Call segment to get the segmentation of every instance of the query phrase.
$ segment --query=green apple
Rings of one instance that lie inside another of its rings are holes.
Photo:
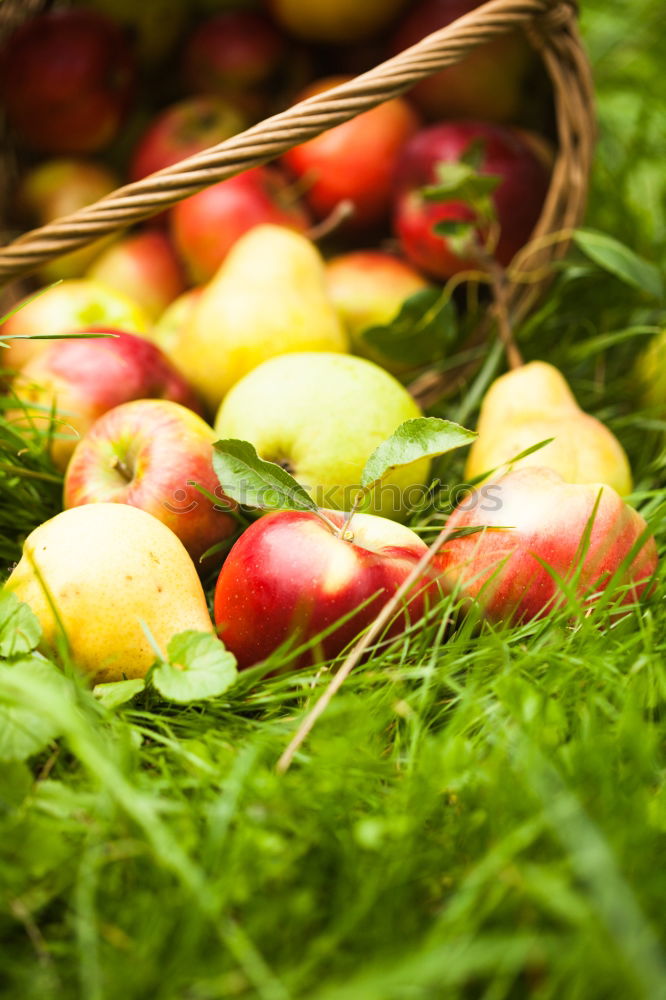
[[[405,421],[421,415],[418,405],[403,386],[390,374],[372,362],[357,357],[327,352],[302,352],[282,355],[264,362],[235,385],[221,404],[214,426],[220,438],[235,438],[250,441],[261,457],[280,464],[308,489],[319,506],[348,511],[360,484],[362,470],[371,453]],[[413,486],[420,494],[429,472],[429,460],[421,460],[393,472],[370,498],[369,512],[399,519],[404,518],[410,505],[408,489]]]

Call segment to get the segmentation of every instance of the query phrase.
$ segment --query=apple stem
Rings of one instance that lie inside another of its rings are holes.
[[[339,227],[345,220],[353,215],[355,210],[353,202],[349,199],[344,199],[337,203],[329,215],[319,223],[311,227],[307,230],[306,235],[310,240],[314,242],[328,235]]]
[[[132,480],[133,476],[132,471],[129,467],[120,457],[115,455],[111,463],[111,467],[115,470],[119,472],[128,483]]]
[[[353,542],[354,535],[350,528],[351,522],[361,503],[367,491],[362,489],[356,494],[350,510],[347,515],[341,527],[337,531],[337,535],[343,540]]]
[[[313,511],[327,526],[334,534],[338,534],[340,529],[338,527],[334,522],[327,517],[321,509],[317,507]]]

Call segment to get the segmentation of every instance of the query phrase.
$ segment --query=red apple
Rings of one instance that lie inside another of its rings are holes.
[[[300,204],[282,173],[276,167],[256,167],[229,179],[213,185],[177,204],[170,212],[170,229],[174,243],[184,262],[191,278],[196,283],[204,283],[214,275],[237,240],[254,226],[266,223],[287,226],[303,233],[311,223],[306,209]]]
[[[348,330],[355,352],[371,359],[394,373],[400,373],[414,366],[418,361],[406,364],[388,357],[364,340],[363,334],[370,327],[388,325],[397,317],[405,301],[416,293],[430,287],[424,277],[409,264],[393,254],[377,250],[358,250],[339,255],[329,260],[326,265],[326,282],[329,297]]]
[[[163,110],[152,120],[136,145],[129,168],[130,181],[137,181],[150,174],[173,165],[183,159],[225,140],[243,129],[246,123],[239,110],[220,97],[212,95],[200,95],[179,101]]]
[[[178,402],[200,413],[201,407],[198,398],[187,383],[156,346],[140,336],[111,329],[91,328],[88,332],[111,333],[113,337],[60,340],[51,343],[42,354],[32,359],[13,382],[14,394],[24,403],[33,422],[38,426],[49,425],[51,409],[55,409],[58,426],[50,448],[54,462],[59,468],[64,469],[79,439],[102,414],[123,402],[141,398],[158,397]],[[24,424],[27,417],[25,411],[16,411],[15,418]]]
[[[261,113],[264,103],[262,90],[272,79],[287,56],[286,40],[277,28],[261,12],[246,10],[228,10],[213,15],[200,22],[185,43],[182,55],[182,75],[188,89],[195,92],[220,94],[255,117]]]
[[[368,514],[356,514],[351,522],[350,538],[342,538],[314,513],[281,512],[267,515],[252,524],[233,546],[221,570],[215,590],[214,617],[220,637],[237,658],[239,667],[246,668],[264,659],[289,639],[296,647],[335,625],[343,616],[348,618],[315,645],[298,657],[293,666],[303,666],[338,655],[367,626],[406,579],[427,548],[413,531],[388,519]],[[394,636],[422,617],[429,599],[437,594],[430,578],[417,584],[386,634]],[[338,529],[344,525],[345,514],[326,510],[326,515]]]
[[[479,262],[472,257],[463,260],[451,248],[446,237],[434,232],[434,225],[444,220],[475,222],[475,214],[469,205],[459,201],[434,202],[423,199],[422,188],[437,183],[437,164],[459,161],[475,142],[482,145],[481,173],[500,176],[502,180],[492,195],[501,234],[493,254],[499,263],[506,266],[517,252],[528,240],[539,217],[548,187],[550,173],[541,150],[519,130],[502,126],[471,122],[454,122],[434,125],[420,131],[406,143],[398,160],[395,177],[394,228],[406,256],[420,269],[437,278],[446,279],[461,271],[479,267]]]
[[[171,302],[185,290],[185,281],[182,267],[169,238],[161,229],[153,228],[125,237],[102,253],[88,270],[88,277],[103,283],[108,287],[129,294],[146,312],[151,319],[157,320]]]
[[[152,514],[175,532],[200,570],[200,559],[207,550],[230,537],[236,529],[236,520],[228,511],[232,504],[222,495],[212,462],[215,432],[202,418],[183,405],[164,399],[139,399],[116,406],[100,416],[77,445],[67,468],[64,486],[64,507],[68,508],[89,503],[108,502],[128,504]],[[220,554],[205,561],[205,567],[209,568],[213,559],[218,566],[222,558]],[[206,489],[216,500],[204,495],[193,483]]]
[[[107,146],[117,134],[128,109],[134,89],[135,71],[133,52],[128,33],[109,18],[97,12],[75,9],[50,11],[29,19],[10,36],[0,54],[0,94],[9,122],[25,144],[41,152],[56,153],[82,153],[95,151]]]
[[[89,279],[83,278],[66,280],[43,290],[35,297],[28,296],[19,302],[17,310],[2,326],[1,335],[8,348],[0,353],[0,363],[9,370],[19,370],[32,358],[45,351],[52,342],[50,339],[31,339],[71,334],[92,327],[104,327],[142,334],[149,330],[151,323],[144,309],[125,295]]]
[[[646,536],[639,551],[634,551],[630,564],[619,570],[648,526],[640,514],[626,504],[611,486],[596,484],[569,484],[557,473],[545,467],[523,467],[485,484],[466,498],[454,511],[446,523],[446,531],[482,526],[488,529],[446,541],[435,562],[448,589],[458,589],[461,595],[478,601],[484,612],[495,621],[520,622],[544,616],[565,600],[561,587],[544,565],[549,566],[584,602],[591,602],[592,595],[603,590],[617,571],[619,583],[628,586],[623,602],[636,600],[646,589],[658,563],[654,538]],[[585,531],[590,531],[588,545]]]
[[[475,118],[487,121],[504,122],[515,120],[521,108],[527,76],[535,61],[535,55],[521,30],[501,36],[473,50],[461,61],[422,80],[409,91],[409,95],[429,119]],[[482,5],[483,0],[422,0],[410,8],[397,28],[391,48],[393,54],[416,43],[424,37]]]
[[[353,213],[344,223],[345,229],[357,231],[380,225],[388,216],[391,199],[394,166],[400,149],[419,127],[419,118],[404,99],[396,98],[353,118],[286,152],[281,159],[292,174],[302,182],[306,201],[317,219],[325,219],[344,200],[352,202]],[[329,77],[313,84],[299,95],[299,99],[306,99],[345,81],[349,77]]]

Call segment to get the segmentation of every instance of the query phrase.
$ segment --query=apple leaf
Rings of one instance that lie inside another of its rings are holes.
[[[445,238],[451,251],[457,256],[461,258],[473,257],[479,249],[479,241],[475,227],[472,223],[458,220],[446,219],[434,224],[433,231]]]
[[[234,439],[225,439],[214,443],[213,466],[225,495],[241,505],[268,510],[318,511],[318,507],[305,489],[280,465],[260,458],[251,442]]]
[[[35,649],[41,637],[41,627],[39,621],[30,607],[20,601],[13,592],[3,589],[0,593],[0,657],[11,658],[28,653]]]
[[[64,695],[69,696],[69,683],[56,666],[38,654],[17,659],[13,663],[0,666],[0,761],[21,761],[42,750],[60,734],[52,713],[39,712],[40,702],[61,699]]]
[[[446,356],[447,350],[455,341],[458,328],[456,309],[450,297],[443,294],[440,288],[424,288],[405,299],[397,315],[387,324],[371,326],[362,331],[361,338],[368,346],[374,348],[390,359],[416,366],[432,362]]]
[[[428,458],[438,457],[453,450],[470,444],[478,436],[476,432],[471,431],[453,422],[435,417],[422,417],[409,420],[401,424],[389,438],[380,444],[370,456],[362,472],[361,481],[362,487],[367,490],[372,488],[395,469]]]
[[[115,709],[128,702],[145,689],[145,680],[141,678],[133,678],[120,681],[100,683],[94,686],[93,694],[102,705],[109,709]]]
[[[226,649],[222,641],[211,633],[189,630],[172,637],[167,649],[168,661],[160,660],[152,667],[150,674],[151,683],[160,694],[169,701],[184,703],[221,696],[237,679],[237,661],[233,654]]]
[[[486,201],[502,180],[499,175],[480,173],[473,164],[461,161],[440,161],[435,167],[436,183],[422,187],[421,193],[424,200],[437,202],[460,201],[476,208],[480,201],[484,203],[483,208],[487,209]]]
[[[591,260],[601,268],[617,277],[625,283],[658,299],[664,296],[664,287],[662,277],[657,267],[639,256],[631,249],[616,239],[604,233],[588,229],[577,229],[573,235],[574,244]]]

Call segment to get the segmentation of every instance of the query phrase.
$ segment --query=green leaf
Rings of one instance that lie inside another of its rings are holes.
[[[461,161],[440,162],[434,167],[437,180],[435,184],[426,186],[420,190],[425,201],[445,202],[450,201],[462,201],[474,207],[480,202],[487,200],[497,187],[502,179],[499,175],[480,173],[474,165]]]
[[[133,678],[120,681],[101,683],[94,686],[93,694],[104,707],[114,709],[130,701],[138,694],[145,689],[145,680],[141,678]]]
[[[225,495],[242,505],[267,510],[317,511],[317,505],[307,492],[287,471],[277,464],[260,458],[251,442],[234,439],[225,439],[214,443],[213,465]]]
[[[458,330],[456,309],[449,297],[443,295],[441,290],[436,288],[425,288],[408,297],[393,320],[389,324],[371,326],[362,331],[361,339],[368,345],[392,360],[417,365],[430,363],[446,356],[448,348],[455,342]]]
[[[36,648],[41,637],[41,627],[39,621],[29,606],[18,599],[14,593],[3,588],[0,592],[0,657],[11,658],[28,653]]]
[[[211,633],[189,630],[173,637],[167,648],[168,661],[158,661],[150,671],[150,681],[162,696],[171,701],[182,703],[217,697],[225,692],[237,679],[236,657],[225,648],[221,640]]]
[[[69,695],[70,687],[66,679],[54,664],[44,658],[34,655],[0,666],[0,761],[21,761],[42,750],[60,734],[51,714],[41,714],[39,710],[40,703]]]
[[[472,223],[458,220],[447,219],[436,222],[432,228],[435,233],[445,238],[451,251],[460,258],[466,258],[474,255],[475,251],[479,251],[479,241],[475,227]]]
[[[662,277],[657,267],[639,256],[627,246],[611,236],[594,230],[579,229],[574,232],[573,239],[576,246],[593,262],[625,283],[646,293],[660,300],[665,295]]]
[[[422,417],[409,420],[400,425],[392,435],[378,446],[368,459],[361,476],[361,485],[367,489],[373,487],[396,468],[408,465],[426,458],[435,458],[455,449],[471,444],[478,434],[453,422],[435,417]]]

